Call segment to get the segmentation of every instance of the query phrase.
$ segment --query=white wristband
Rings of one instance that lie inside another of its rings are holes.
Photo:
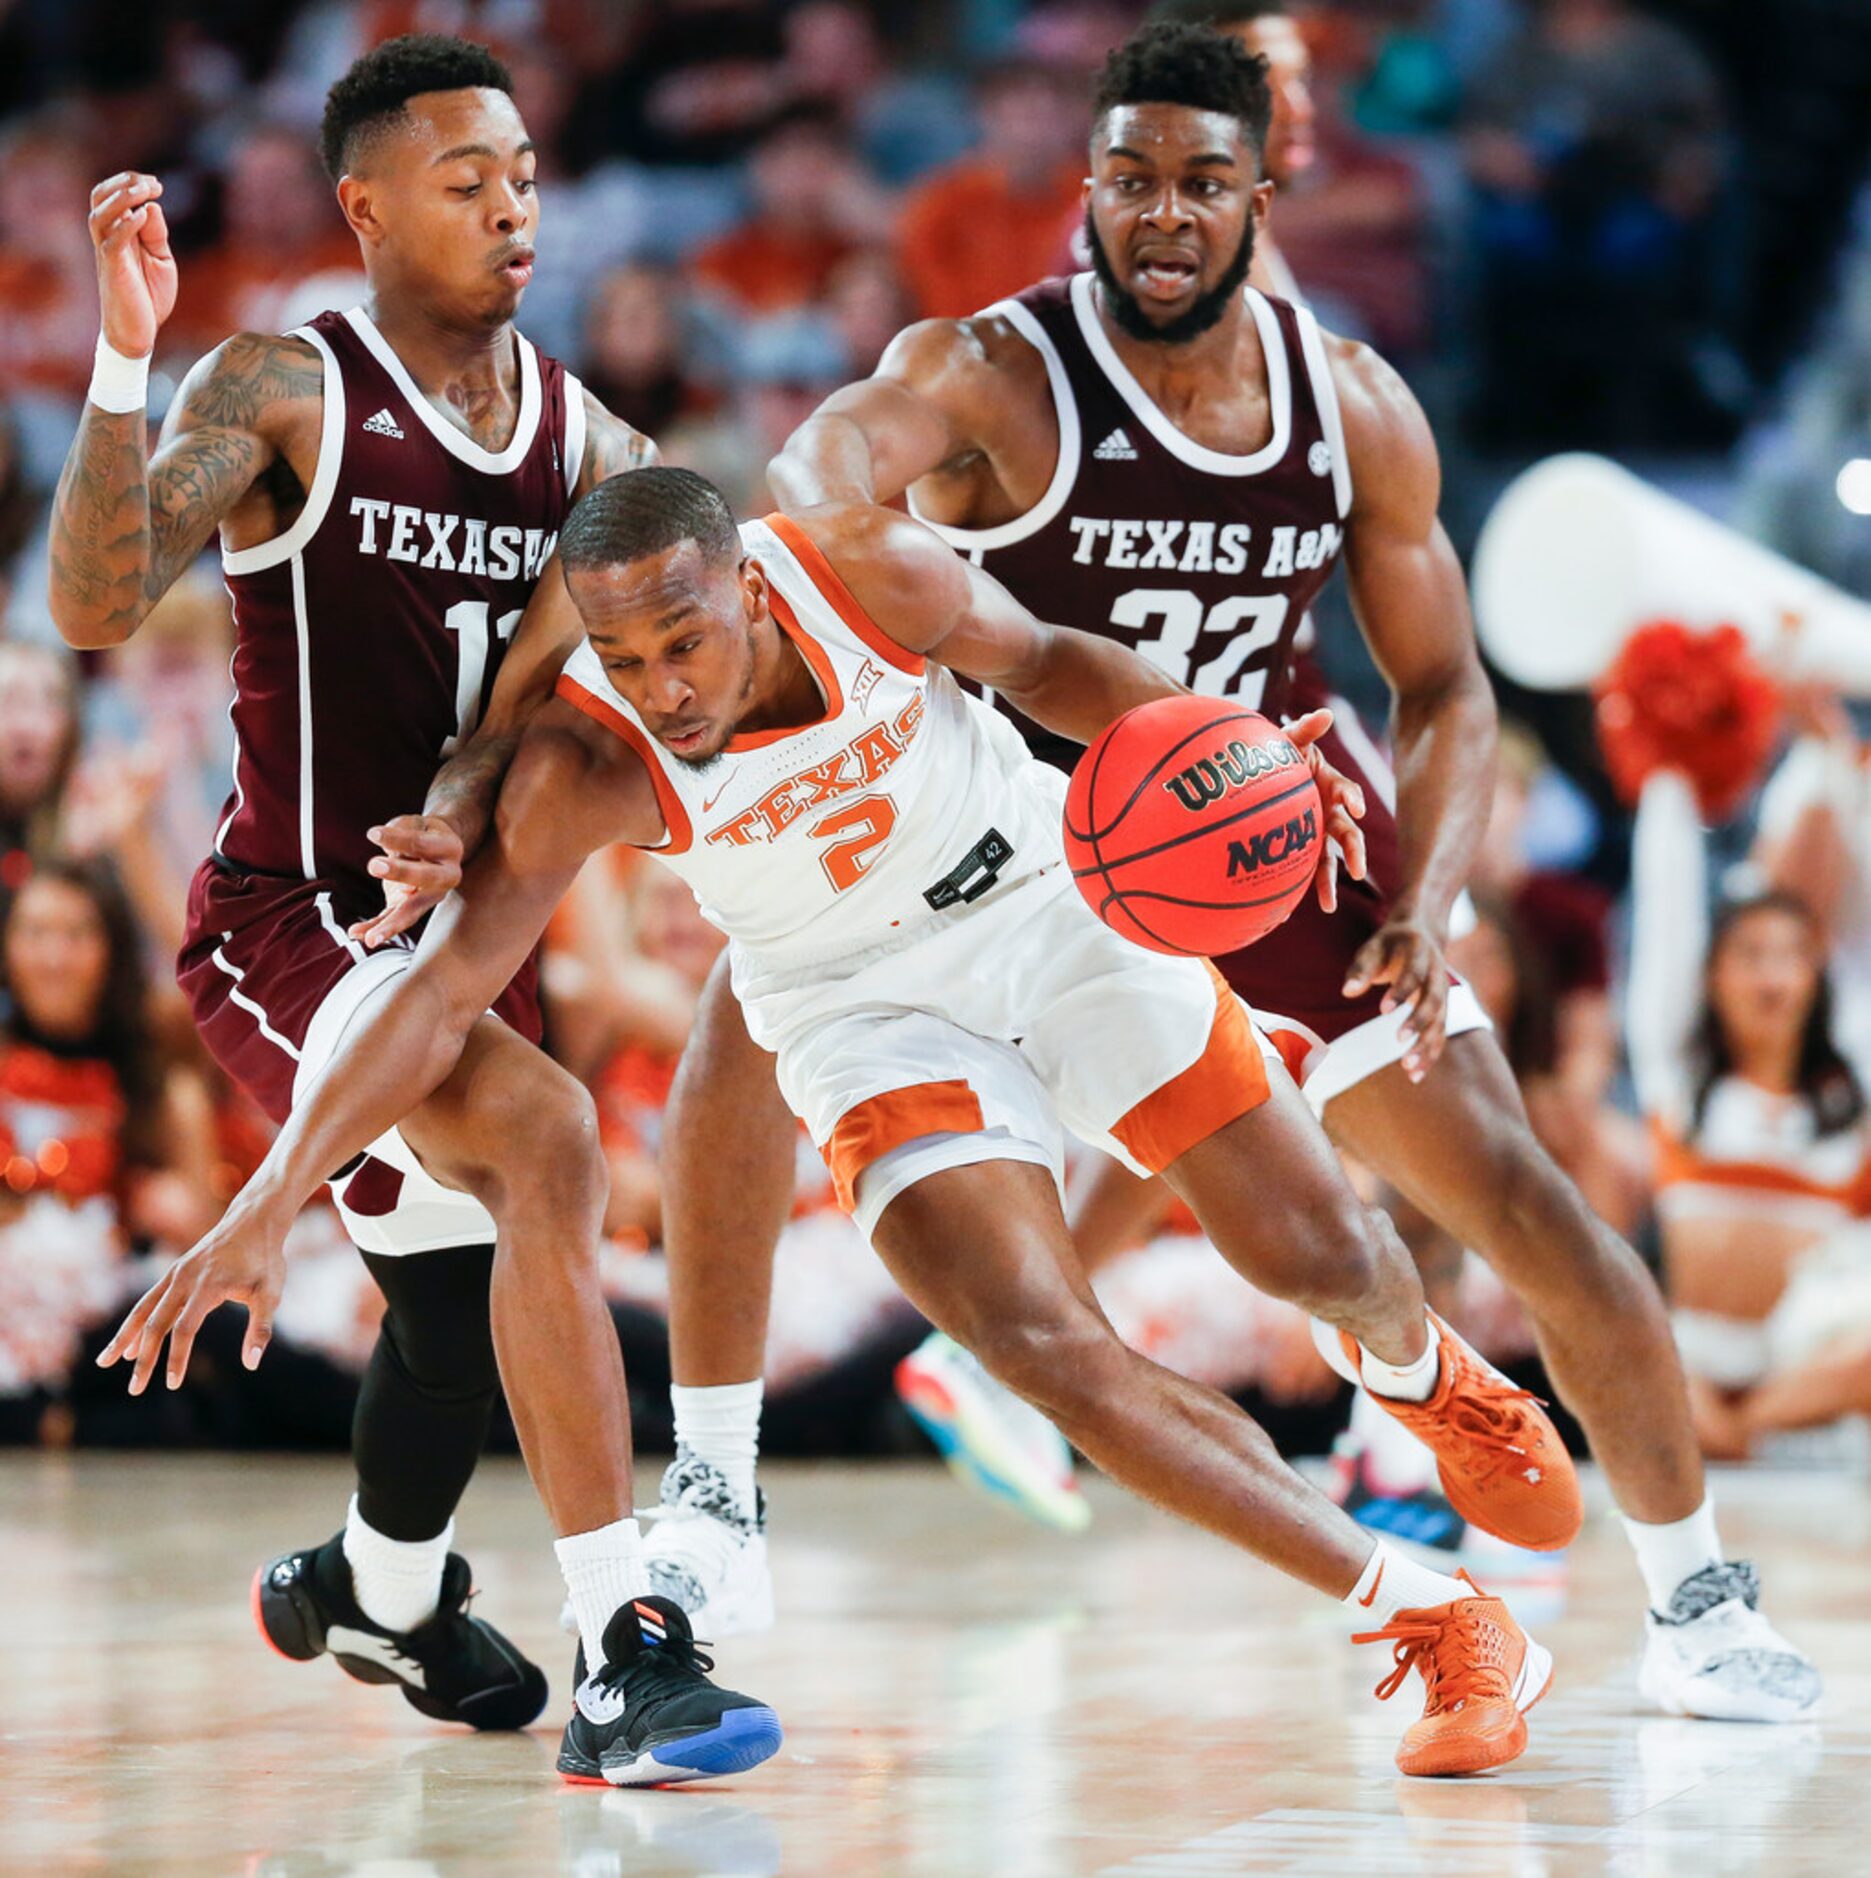
[[[88,400],[102,410],[116,414],[140,412],[146,408],[150,357],[128,357],[117,352],[100,333],[96,348],[93,374],[87,393]]]

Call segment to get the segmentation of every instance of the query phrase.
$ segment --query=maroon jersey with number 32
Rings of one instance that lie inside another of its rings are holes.
[[[1127,369],[1098,319],[1093,274],[1041,283],[981,316],[1004,318],[1044,359],[1059,430],[1059,453],[1048,487],[1032,510],[1000,527],[937,530],[1038,616],[1126,643],[1198,693],[1230,697],[1271,717],[1291,716],[1327,701],[1320,674],[1294,645],[1308,608],[1339,559],[1352,485],[1333,379],[1320,330],[1309,310],[1244,289],[1265,357],[1272,434],[1258,451],[1234,456],[1204,447],[1179,430]],[[1253,947],[1216,962],[1231,982],[1260,1012],[1294,1018],[1327,1039],[1375,1016],[1378,997],[1342,999],[1343,968],[1385,913],[1385,884],[1395,879],[1396,835],[1388,804],[1389,775],[1346,710],[1325,743],[1328,760],[1366,784],[1370,884],[1341,882],[1341,913],[1328,922],[1309,898],[1286,923]],[[1065,769],[1077,762],[1079,747],[1021,720],[1034,752]]]

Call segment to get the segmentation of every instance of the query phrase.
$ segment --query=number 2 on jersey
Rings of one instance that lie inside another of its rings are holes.
[[[490,651],[488,601],[461,601],[448,608],[442,624],[457,637],[458,669],[456,696],[457,730],[441,747],[442,757],[452,756],[471,736],[479,719],[485,677]],[[493,624],[498,643],[510,641],[523,614],[519,608],[500,615]]]
[[[820,859],[834,890],[841,893],[858,883],[875,858],[875,851],[889,838],[898,816],[894,802],[889,795],[868,795],[829,813],[808,831],[812,839],[834,841]]]
[[[1234,695],[1249,709],[1258,708],[1269,674],[1267,667],[1245,673],[1242,668],[1253,655],[1276,645],[1288,615],[1289,597],[1283,594],[1226,596],[1204,612],[1200,597],[1189,589],[1134,589],[1119,596],[1112,609],[1111,624],[1134,629],[1161,621],[1159,633],[1137,641],[1134,649],[1176,680],[1205,695]],[[1197,662],[1198,644],[1212,635],[1224,638],[1220,649],[1213,657]]]

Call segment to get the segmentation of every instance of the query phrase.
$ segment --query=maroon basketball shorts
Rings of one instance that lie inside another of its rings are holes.
[[[1290,718],[1329,703],[1336,721],[1319,746],[1327,761],[1364,788],[1368,880],[1360,884],[1339,873],[1337,912],[1326,915],[1311,892],[1280,927],[1252,946],[1214,961],[1226,980],[1253,1009],[1259,1025],[1273,1038],[1316,1113],[1334,1097],[1403,1057],[1399,1034],[1406,1012],[1380,1010],[1386,987],[1379,985],[1351,999],[1341,989],[1357,952],[1388,916],[1388,898],[1379,883],[1396,879],[1400,859],[1394,814],[1395,780],[1387,763],[1344,699],[1309,695],[1289,701],[1283,713]],[[1468,983],[1452,972],[1446,1026],[1448,1036],[1492,1027]],[[1453,923],[1458,933],[1473,921],[1472,911],[1463,895]]]
[[[290,879],[248,873],[211,857],[192,881],[178,979],[204,1043],[219,1064],[277,1122],[282,1122],[330,1061],[356,1023],[408,968],[415,948],[405,940],[371,952],[347,937],[347,926],[382,905],[374,883]],[[431,1177],[394,1129],[332,1181],[332,1192],[350,1237],[365,1252],[394,1255],[494,1242],[494,1223],[479,1202]],[[531,968],[502,995],[495,1012],[531,1040],[541,1034]]]

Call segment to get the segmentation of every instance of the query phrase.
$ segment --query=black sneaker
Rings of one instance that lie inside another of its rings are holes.
[[[462,1556],[447,1555],[437,1613],[409,1632],[395,1633],[371,1622],[357,1603],[340,1534],[319,1547],[280,1556],[261,1566],[252,1584],[252,1609],[263,1638],[283,1657],[304,1662],[329,1652],[348,1675],[367,1683],[396,1683],[410,1706],[431,1717],[484,1730],[522,1729],[538,1717],[548,1696],[545,1674],[492,1626],[466,1612],[472,1592],[470,1567]]]
[[[671,1599],[647,1595],[620,1606],[604,1631],[605,1664],[588,1676],[582,1644],[576,1657],[574,1711],[565,1729],[557,1766],[568,1783],[620,1786],[668,1785],[741,1773],[771,1757],[782,1743],[781,1727],[773,1710],[750,1697],[717,1687],[706,1677],[714,1662],[697,1647],[686,1615]]]

